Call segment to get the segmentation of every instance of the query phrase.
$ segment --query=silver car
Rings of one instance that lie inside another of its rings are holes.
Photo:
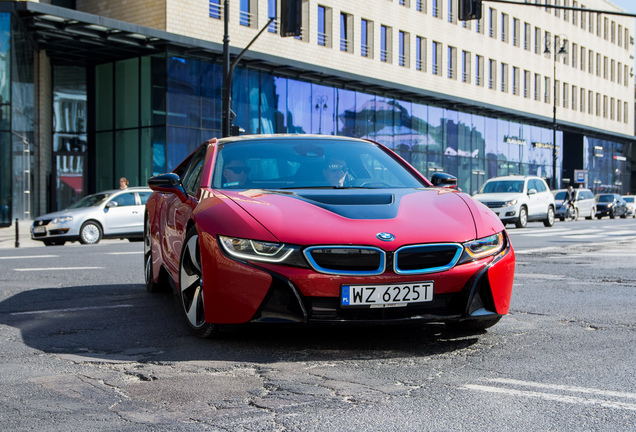
[[[578,220],[579,216],[583,216],[587,219],[590,220],[594,218],[596,213],[596,202],[594,194],[591,190],[583,188],[574,188],[575,196],[574,206],[575,212],[575,220]],[[555,196],[556,212],[556,216],[562,221],[564,221],[566,216],[566,206],[563,206],[566,196],[566,189],[552,191]]]
[[[622,198],[626,201],[627,205],[627,211],[626,216],[631,216],[636,219],[636,203],[635,196],[629,195],[623,195]]]
[[[126,238],[132,241],[143,239],[143,222],[145,203],[153,191],[146,187],[133,187],[125,189],[121,189],[100,192],[83,198],[64,210],[44,215],[35,219],[31,228],[31,239],[43,241],[44,245],[62,245],[68,241],[78,241],[83,244],[96,244],[103,238]]]

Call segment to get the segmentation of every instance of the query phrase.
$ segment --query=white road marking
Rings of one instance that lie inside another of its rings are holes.
[[[35,256],[16,256],[4,257],[0,257],[0,260],[19,259],[32,259],[43,258],[47,258],[60,257],[57,255],[37,255]]]
[[[133,307],[133,305],[127,304],[122,305],[102,306],[86,307],[70,308],[58,309],[42,310],[32,311],[18,312],[10,313],[10,315],[20,315],[43,314],[48,313],[71,312],[92,310],[111,309],[120,308]]]
[[[15,269],[13,270],[23,272],[30,271],[46,271],[69,270],[77,270],[100,269],[104,269],[104,267],[46,267],[42,268],[32,268]]]
[[[463,387],[472,390],[504,394],[510,396],[515,396],[541,399],[565,403],[583,405],[598,405],[606,408],[621,409],[636,411],[636,404],[632,404],[621,402],[616,402],[599,399],[588,398],[573,396],[551,394],[531,391],[527,391],[508,389],[496,387],[476,385],[467,385]]]
[[[105,254],[114,255],[126,255],[139,254],[143,254],[143,251],[135,251],[133,252],[113,252],[107,253]]]
[[[545,391],[534,391],[494,386],[474,384],[468,384],[463,386],[463,388],[470,390],[502,394],[512,396],[540,399],[551,401],[580,405],[592,405],[601,406],[606,408],[636,411],[636,404],[612,400],[608,400],[611,398],[636,399],[636,393],[609,391],[599,389],[532,382],[501,378],[503,379],[492,379],[486,380],[492,383],[537,389]],[[575,396],[564,394],[547,393],[548,391],[557,392],[566,392],[584,394],[590,396]]]

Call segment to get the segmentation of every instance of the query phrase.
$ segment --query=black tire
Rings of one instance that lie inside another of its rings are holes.
[[[599,215],[598,214],[597,219],[601,220],[599,219],[602,219],[603,216]]]
[[[590,215],[588,216],[586,216],[586,220],[590,220],[594,219],[596,211],[594,207],[593,207],[590,212]]]
[[[179,271],[179,295],[183,311],[189,326],[194,334],[199,337],[206,338],[213,337],[218,335],[218,326],[205,322],[204,301],[204,292],[202,282],[200,255],[197,229],[193,226],[188,231],[184,242],[180,260]]]
[[[479,331],[483,331],[497,324],[500,320],[502,316],[497,316],[499,317],[484,319],[479,319],[454,322],[450,322],[444,323],[451,329],[457,331],[472,332]]]
[[[611,219],[615,219],[616,218],[615,211],[613,208],[610,212],[609,216]]]
[[[160,272],[157,282],[154,282],[153,258],[152,253],[150,237],[150,225],[148,220],[146,217],[146,223],[144,229],[144,236],[142,239],[144,242],[144,266],[145,286],[147,291],[152,293],[163,292],[167,292],[170,290],[170,286]]]
[[[97,222],[93,221],[87,221],[81,226],[80,231],[79,239],[80,243],[85,244],[98,244],[102,237],[102,231],[101,227]]]
[[[544,226],[548,227],[552,227],[554,225],[555,219],[555,212],[553,207],[549,206],[546,218],[543,222]]]
[[[527,214],[527,210],[525,206],[521,206],[520,210],[519,211],[519,217],[515,223],[516,228],[525,228],[527,225],[528,220]]]

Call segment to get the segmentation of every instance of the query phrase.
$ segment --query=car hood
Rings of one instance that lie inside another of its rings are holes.
[[[46,214],[38,217],[34,219],[34,222],[41,220],[47,220],[59,217],[69,216],[78,217],[85,214],[89,213],[93,213],[100,209],[97,207],[87,207],[85,208],[71,209],[63,210]]]
[[[515,192],[510,193],[500,193],[478,194],[474,195],[473,198],[481,202],[500,202],[507,201],[515,199],[519,199],[521,193]]]
[[[475,222],[470,209],[459,193],[437,188],[418,189],[363,190],[355,189],[276,191],[251,190],[240,192],[223,191],[225,195],[241,207],[261,224],[281,242],[300,244],[347,244],[380,245],[387,250],[404,244],[427,242],[461,242],[476,238]],[[383,232],[394,234],[395,241],[388,243],[380,241],[375,235]]]

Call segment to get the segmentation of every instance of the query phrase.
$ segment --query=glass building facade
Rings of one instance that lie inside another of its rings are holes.
[[[218,62],[166,52],[83,66],[51,62],[50,107],[36,107],[35,89],[39,84],[34,73],[34,57],[37,53],[22,27],[14,24],[10,14],[0,14],[0,226],[9,226],[14,219],[28,220],[46,211],[61,210],[87,194],[118,187],[118,179],[125,176],[132,186],[145,185],[149,177],[170,171],[202,142],[221,135],[222,65]],[[512,120],[502,111],[501,116],[456,110],[419,99],[399,99],[378,90],[366,91],[360,87],[330,86],[254,68],[237,67],[234,73],[232,98],[235,124],[246,134],[296,133],[348,136],[372,139],[394,150],[428,177],[437,172],[445,172],[457,176],[459,188],[472,194],[490,177],[515,174],[553,178],[553,129]],[[626,193],[630,191],[631,171],[631,143],[613,141],[585,135],[584,129],[556,135],[557,163],[557,184],[564,186],[574,169],[585,169],[588,175],[586,186],[597,192],[611,191]],[[51,114],[50,144],[35,142],[34,117],[38,112]],[[578,137],[575,144],[568,142],[564,150],[563,141],[569,134]],[[568,160],[570,149],[575,149],[576,162]],[[36,197],[48,199],[46,206],[36,202]]]

